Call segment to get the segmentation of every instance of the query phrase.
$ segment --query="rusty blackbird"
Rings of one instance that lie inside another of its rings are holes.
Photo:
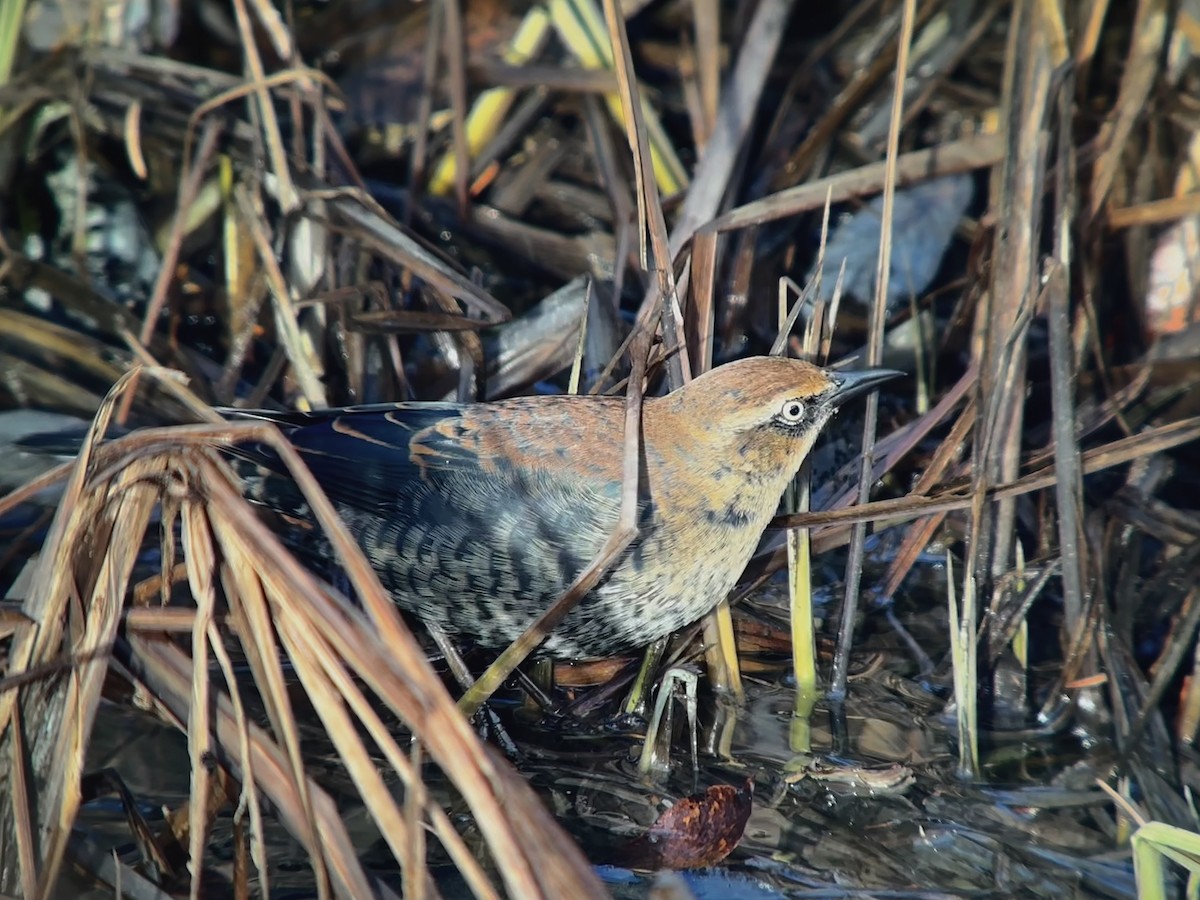
[[[229,411],[233,416],[275,421],[301,454],[359,542],[397,604],[417,618],[487,647],[503,647],[522,633],[592,561],[617,523],[621,498],[624,400],[616,397],[540,396],[466,405],[410,402],[301,413]],[[538,652],[560,658],[599,657],[646,644],[704,616],[732,589],[817,435],[842,404],[899,374],[888,370],[834,371],[780,357],[752,357],[720,366],[666,396],[645,399],[637,536],[601,582],[571,611]],[[246,478],[251,499],[291,516],[306,516],[302,498],[269,450],[249,450],[254,472]]]

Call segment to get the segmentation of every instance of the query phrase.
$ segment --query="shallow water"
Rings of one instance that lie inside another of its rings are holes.
[[[622,868],[629,845],[676,799],[714,784],[754,783],[753,809],[738,847],[719,867],[687,875],[685,883],[696,897],[846,896],[846,891],[871,891],[873,896],[933,896],[971,892],[1037,897],[1084,895],[1134,897],[1130,858],[1109,852],[1115,838],[1108,798],[1091,784],[1110,762],[1102,748],[1090,750],[1071,734],[1047,734],[1018,741],[984,740],[982,778],[971,782],[958,777],[953,721],[946,715],[945,686],[935,677],[916,680],[917,664],[901,652],[883,614],[867,615],[844,713],[818,706],[811,719],[809,752],[793,751],[792,697],[785,658],[759,656],[742,710],[715,702],[701,684],[698,768],[693,770],[682,715],[677,709],[669,775],[645,778],[636,771],[644,723],[626,718],[587,722],[531,716],[511,693],[494,704],[520,753],[515,762],[560,821],[579,841],[616,897],[647,897],[654,876]],[[90,768],[112,768],[125,780],[153,829],[162,826],[162,808],[178,808],[188,800],[188,764],[184,737],[145,714],[105,703],[91,744]],[[311,772],[339,801],[353,838],[376,873],[399,889],[400,875],[386,847],[314,719],[299,711]],[[269,826],[268,845],[273,896],[306,896],[313,888],[306,854],[280,827]],[[86,805],[80,822],[132,865],[138,858],[118,802],[103,798]],[[213,829],[205,883],[215,889],[232,871],[232,818],[226,809]],[[429,859],[445,897],[466,896],[466,889],[433,841]],[[425,766],[428,787],[469,834],[471,824],[435,767]],[[941,624],[926,612],[908,623],[916,631],[935,631]],[[760,597],[760,613],[777,601]]]

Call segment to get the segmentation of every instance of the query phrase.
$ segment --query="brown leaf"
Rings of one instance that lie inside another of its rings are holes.
[[[698,868],[714,865],[722,860],[737,846],[749,817],[752,805],[753,782],[747,779],[741,786],[715,785],[700,793],[683,798],[665,811],[646,833],[630,843],[626,850],[633,856],[625,863],[633,868],[649,869],[670,868],[675,869]]]

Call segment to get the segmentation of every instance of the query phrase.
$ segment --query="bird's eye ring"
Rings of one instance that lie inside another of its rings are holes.
[[[797,424],[804,420],[806,409],[804,403],[796,399],[789,399],[783,403],[779,413],[779,418],[784,422],[788,424]]]

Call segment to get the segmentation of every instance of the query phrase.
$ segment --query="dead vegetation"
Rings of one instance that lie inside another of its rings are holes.
[[[878,847],[845,849],[837,821],[808,833],[805,786],[853,779],[810,766],[806,781],[767,766],[755,800],[799,829],[805,883],[950,890],[1006,886],[1037,896],[1078,889],[1128,897],[1134,884],[1120,850],[1139,815],[1192,832],[1200,694],[1196,437],[1200,342],[1196,20],[1189,4],[863,0],[812,11],[774,0],[731,9],[718,4],[425,4],[213,4],[212,19],[164,0],[156,30],[104,12],[127,5],[94,0],[86,18],[44,18],[71,5],[31,2],[4,35],[10,77],[0,91],[3,267],[0,271],[0,405],[56,410],[94,420],[80,457],[0,500],[0,574],[10,599],[0,616],[0,894],[49,897],[67,865],[128,894],[272,891],[269,827],[278,823],[302,849],[320,896],[437,896],[429,858],[449,859],[476,897],[604,896],[599,878],[529,781],[477,735],[308,472],[271,427],[222,422],[213,405],[320,407],[385,399],[496,396],[523,391],[572,367],[586,390],[639,390],[674,386],[721,359],[772,348],[902,366],[914,374],[912,395],[870,405],[862,445],[812,473],[811,509],[779,517],[794,537],[765,541],[742,592],[816,553],[847,547],[843,614],[829,614],[828,641],[723,607],[704,630],[713,682],[737,694],[743,670],[762,687],[789,671],[788,646],[815,643],[831,695],[827,750],[853,755],[842,701],[868,693],[938,724],[940,743],[911,742],[877,781]],[[189,797],[154,831],[133,802],[127,810],[140,863],[98,852],[78,816],[95,788],[87,757],[97,717],[109,705],[136,705],[187,734]],[[328,585],[303,567],[245,501],[221,448],[242,440],[272,444],[288,463],[336,551],[346,585]],[[314,774],[306,729],[316,724],[399,874],[391,883],[370,864],[332,789]],[[931,547],[948,563],[936,601],[904,598]],[[987,806],[1037,811],[1060,826],[1036,837],[977,812]],[[1046,741],[1063,761],[1010,762],[1011,747]],[[701,746],[730,756],[732,721],[717,716]],[[52,483],[64,486],[53,510],[11,520]],[[218,818],[232,818],[232,864],[214,862]],[[891,543],[882,563],[869,557],[868,526]],[[601,691],[572,697],[576,714],[610,699]],[[882,798],[915,785],[919,796],[894,809]],[[813,735],[793,728],[791,751],[813,751]],[[855,602],[873,593],[884,611],[855,615]],[[1019,782],[1003,799],[989,794],[989,779]],[[737,626],[742,662],[720,653]],[[848,242],[851,218],[877,222]],[[109,441],[110,425],[141,428]]]

